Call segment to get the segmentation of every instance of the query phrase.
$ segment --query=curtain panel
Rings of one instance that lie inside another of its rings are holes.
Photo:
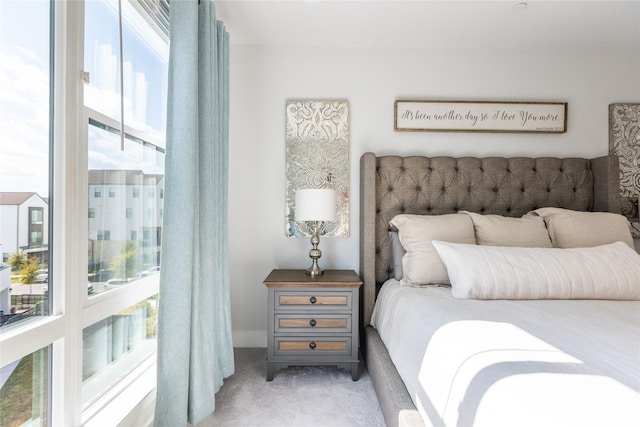
[[[227,209],[228,205],[228,65],[229,38],[223,23],[216,20],[215,7],[211,0],[172,0],[170,12],[170,44],[165,197],[164,205],[159,304],[157,399],[154,425],[171,427],[196,424],[215,410],[215,395],[226,377],[234,373],[229,290]]]

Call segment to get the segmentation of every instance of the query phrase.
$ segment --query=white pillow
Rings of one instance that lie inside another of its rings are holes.
[[[550,238],[544,220],[540,217],[535,215],[526,215],[520,218],[515,218],[498,215],[484,215],[472,212],[464,211],[460,212],[470,216],[473,222],[477,244],[482,245],[498,246],[521,247],[552,247],[552,243]]]
[[[543,218],[545,222],[554,247],[562,248],[591,247],[621,241],[633,248],[633,238],[630,231],[630,225],[627,219],[622,215],[606,212],[584,212],[552,207],[548,207],[535,210],[526,215],[537,215]]]
[[[399,214],[389,222],[397,228],[400,241],[406,252],[402,259],[403,273],[402,283],[406,285],[415,286],[434,284],[449,284],[449,278],[445,267],[432,245],[431,240],[440,240],[452,242],[475,244],[475,238],[473,224],[469,216],[463,214],[425,215]]]
[[[451,280],[453,297],[461,299],[591,299],[640,300],[640,255],[621,241],[597,247],[564,249],[556,248],[520,248],[461,244],[433,241],[432,243],[446,266]]]

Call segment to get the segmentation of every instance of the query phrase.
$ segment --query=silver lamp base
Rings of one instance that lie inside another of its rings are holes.
[[[312,277],[321,275],[325,272],[319,268],[318,261],[322,254],[318,247],[320,240],[318,233],[318,221],[313,221],[313,232],[310,240],[313,248],[309,252],[309,256],[312,260],[312,266],[306,270],[306,274],[312,276]]]

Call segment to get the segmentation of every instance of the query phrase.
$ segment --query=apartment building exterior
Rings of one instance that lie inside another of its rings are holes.
[[[97,272],[113,266],[115,258],[129,251],[134,251],[128,264],[134,264],[129,270],[141,271],[159,264],[162,223],[162,206],[164,195],[164,176],[157,174],[145,174],[139,170],[89,170],[88,180],[88,253],[89,271]],[[113,277],[129,278],[123,266],[119,271],[112,272]]]
[[[10,299],[11,288],[10,269],[6,262],[11,254],[18,250],[22,251],[28,256],[37,258],[46,269],[49,257],[48,240],[48,223],[49,207],[48,200],[35,192],[0,192],[0,252],[2,256],[0,267],[0,312],[9,313],[11,304]]]

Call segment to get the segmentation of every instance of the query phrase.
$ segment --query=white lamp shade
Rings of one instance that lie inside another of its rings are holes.
[[[334,221],[336,208],[336,192],[332,189],[298,189],[295,195],[295,219],[298,221]]]

